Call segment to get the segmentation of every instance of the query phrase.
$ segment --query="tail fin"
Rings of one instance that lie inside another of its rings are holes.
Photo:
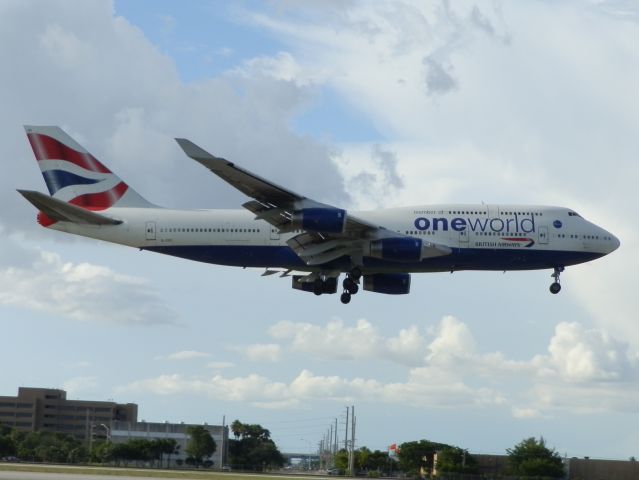
[[[56,126],[25,126],[28,138],[51,196],[55,198],[88,210],[98,211],[114,207],[152,207],[153,205],[148,202],[94,157],[60,128]]]

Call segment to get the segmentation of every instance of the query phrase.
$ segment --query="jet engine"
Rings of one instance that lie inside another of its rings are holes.
[[[331,233],[341,233],[344,231],[346,222],[346,210],[334,208],[307,208],[294,212],[291,221],[294,228],[300,228],[304,230],[311,231]]]
[[[387,260],[405,262],[419,261],[422,257],[422,251],[423,243],[421,239],[406,237],[398,237],[394,238],[387,238],[376,240],[370,242],[370,256],[376,258]]]

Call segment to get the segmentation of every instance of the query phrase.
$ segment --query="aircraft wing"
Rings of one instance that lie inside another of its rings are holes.
[[[371,241],[388,238],[409,237],[361,219],[333,206],[321,203],[291,191],[242,168],[223,158],[214,156],[187,139],[175,138],[185,153],[231,185],[253,199],[242,206],[254,213],[257,219],[262,219],[279,229],[280,233],[285,233],[302,230],[300,234],[288,240],[287,244],[309,265],[319,265],[336,259],[345,255],[349,255],[360,264],[362,257],[369,253]],[[330,212],[338,216],[340,211],[346,217],[340,229],[310,229],[304,227],[304,221],[298,215],[311,210]],[[423,257],[445,255],[450,253],[450,248],[423,241]]]
[[[254,200],[243,204],[244,207],[254,213],[257,219],[262,219],[275,226],[283,233],[294,229],[288,227],[295,211],[305,208],[327,208],[331,209],[335,207],[318,202],[291,191],[242,168],[223,158],[215,157],[187,139],[177,138],[176,140],[186,155],[200,163],[222,179]],[[361,231],[378,228],[374,225],[349,215],[347,219],[348,230],[355,231]]]

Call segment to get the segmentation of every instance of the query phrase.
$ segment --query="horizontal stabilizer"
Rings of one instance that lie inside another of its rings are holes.
[[[39,210],[52,220],[59,221],[64,221],[83,224],[102,225],[117,225],[123,222],[85,209],[49,196],[37,191],[21,190],[17,191],[22,195]]]

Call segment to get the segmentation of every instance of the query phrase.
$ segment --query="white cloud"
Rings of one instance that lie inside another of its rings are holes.
[[[441,375],[433,377],[432,372],[416,369],[411,371],[407,382],[383,384],[376,380],[360,378],[347,379],[337,376],[314,375],[310,370],[303,370],[288,383],[271,380],[261,375],[251,374],[244,377],[227,378],[219,375],[210,378],[200,377],[196,378],[173,374],[142,380],[118,387],[116,391],[125,393],[148,391],[160,395],[169,395],[179,393],[202,394],[213,398],[247,403],[264,408],[289,408],[295,406],[300,406],[309,401],[332,401],[339,403],[367,398],[398,405],[428,406],[445,408],[450,406],[471,405],[500,405],[504,400],[497,393],[485,388],[476,389],[459,382],[453,382]]]
[[[178,318],[173,309],[167,306],[146,280],[116,273],[108,267],[85,263],[75,264],[63,261],[58,254],[41,251],[38,258],[28,267],[7,266],[0,268],[0,305],[7,305],[48,312],[77,321],[127,325],[151,325],[175,323]]]
[[[435,338],[430,344],[428,358],[429,362],[438,364],[447,363],[462,358],[473,356],[475,351],[475,341],[467,325],[452,316],[445,316],[434,331]]]
[[[199,358],[206,358],[211,356],[211,354],[192,350],[184,350],[169,354],[166,358],[169,360],[187,360]]]
[[[548,354],[537,355],[528,360],[513,360],[500,352],[479,352],[475,338],[467,325],[454,317],[446,316],[423,336],[415,325],[399,331],[397,335],[386,338],[368,320],[360,319],[352,327],[339,320],[329,321],[325,326],[281,321],[269,328],[269,334],[295,353],[312,355],[325,360],[390,361],[409,366],[407,370],[397,370],[406,380],[386,383],[370,378],[344,378],[338,375],[317,375],[305,369],[284,388],[279,381],[277,392],[288,397],[267,399],[259,406],[273,406],[284,400],[289,407],[292,403],[321,398],[336,400],[366,398],[397,405],[440,407],[456,405],[495,406],[508,409],[515,418],[535,418],[572,408],[580,412],[588,412],[587,405],[597,404],[600,411],[626,410],[636,395],[626,396],[626,390],[637,387],[639,377],[638,352],[631,349],[630,345],[598,329],[587,329],[577,323],[560,322],[548,343]],[[220,395],[220,385],[230,388],[243,384],[241,378],[227,379],[216,377],[215,381],[200,380],[207,384],[206,391],[215,396]],[[255,403],[254,397],[226,392],[236,398]],[[270,385],[272,380],[259,376],[262,386]]]
[[[532,419],[541,417],[541,413],[536,409],[532,408],[518,407],[512,407],[512,417],[519,419]]]
[[[240,74],[248,78],[261,75],[284,81],[292,81],[301,86],[307,85],[312,82],[313,75],[306,74],[303,78],[301,69],[289,52],[278,52],[274,57],[268,56],[259,57],[251,59],[245,62],[244,66],[236,70]]]
[[[426,364],[444,367],[464,364],[464,368],[471,365],[477,372],[481,368],[489,369],[510,370],[523,367],[520,363],[506,360],[499,352],[484,354],[476,353],[475,340],[467,325],[452,316],[446,316],[433,328],[428,329],[428,335],[422,334],[418,326],[414,325],[399,330],[395,336],[384,335],[366,319],[359,319],[354,326],[349,326],[339,319],[329,321],[324,327],[308,323],[296,323],[288,321],[280,321],[269,328],[269,335],[276,340],[291,342],[288,346],[292,351],[310,354],[322,359],[353,360],[383,360],[411,366],[420,366]]]
[[[581,324],[562,322],[556,326],[554,335],[550,341],[548,349],[549,355],[536,357],[532,362],[541,369],[541,374],[555,374],[565,381],[582,382],[596,382],[636,380],[639,366],[637,359],[637,352],[631,352],[629,344],[613,338],[605,332],[597,329],[585,329]]]
[[[345,326],[342,320],[334,320],[327,323],[326,327],[322,327],[308,323],[295,323],[287,321],[281,321],[269,328],[269,333],[273,338],[278,340],[291,339],[291,346],[293,350],[311,353],[324,358],[351,359],[362,359],[369,358],[377,352],[381,339],[377,331],[367,320],[362,319],[357,321],[354,327]]]
[[[231,368],[235,366],[236,365],[232,362],[222,361],[216,361],[212,362],[208,362],[207,367],[218,370]]]
[[[44,31],[39,37],[40,44],[43,49],[50,57],[64,66],[72,68],[80,64],[85,64],[89,62],[96,53],[90,44],[84,42],[71,31],[63,29],[59,24],[53,24],[47,26]]]
[[[185,392],[225,400],[244,402],[260,408],[287,408],[300,407],[314,401],[327,401],[341,402],[365,400],[400,406],[443,408],[476,406],[507,409],[515,419],[528,419],[552,416],[560,412],[586,413],[629,410],[639,399],[637,353],[626,343],[611,337],[601,330],[587,329],[577,323],[559,323],[548,343],[548,354],[536,356],[527,361],[510,359],[500,352],[481,353],[468,326],[454,317],[446,316],[431,330],[429,344],[415,326],[401,330],[397,336],[385,340],[369,322],[359,319],[353,328],[339,320],[329,321],[324,328],[306,323],[278,322],[269,329],[270,335],[279,340],[289,340],[293,352],[316,355],[326,360],[332,359],[351,341],[358,337],[362,344],[346,358],[363,361],[382,357],[412,366],[403,370],[399,367],[393,377],[405,376],[403,380],[387,382],[365,377],[346,378],[339,375],[318,375],[305,368],[287,383],[257,374],[236,377],[164,375],[135,382],[120,387],[120,391],[145,391],[166,395]]]
[[[420,364],[426,352],[426,345],[424,339],[416,326],[400,330],[397,337],[386,338],[367,320],[360,318],[353,327],[345,325],[341,319],[329,321],[324,327],[307,323],[295,323],[287,321],[281,321],[269,328],[269,334],[276,340],[291,340],[290,347],[293,351],[309,353],[324,359],[342,359],[353,360],[384,359],[412,365]]]
[[[263,362],[263,361],[270,362],[276,362],[280,360],[281,352],[281,347],[276,344],[253,344],[237,350],[242,351],[247,358],[252,361]]]
[[[73,377],[63,382],[62,389],[66,391],[69,398],[77,398],[83,395],[90,394],[98,389],[99,385],[98,378],[95,376],[79,376],[77,377]]]

